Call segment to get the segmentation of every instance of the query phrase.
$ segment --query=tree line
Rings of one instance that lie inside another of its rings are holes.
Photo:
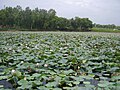
[[[56,15],[56,11],[53,9],[48,10],[36,8],[32,10],[28,7],[27,7],[24,9],[23,10],[21,6],[18,6],[14,7],[5,7],[5,8],[0,10],[0,28],[13,28],[17,29],[21,30],[20,29],[39,30],[72,30],[77,31],[84,30],[82,31],[90,30],[93,26],[92,21],[88,18],[84,18],[76,17],[69,19],[62,17],[60,17]]]
[[[119,29],[120,31],[120,26],[117,26],[114,24],[103,25],[94,23],[93,26],[93,27],[97,28],[101,28],[112,29]]]

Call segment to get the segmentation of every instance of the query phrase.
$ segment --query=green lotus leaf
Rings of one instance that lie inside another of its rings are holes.
[[[118,76],[114,76],[110,79],[115,80],[120,80],[120,75]]]
[[[0,80],[7,79],[7,76],[0,76]]]
[[[55,87],[59,84],[56,82],[50,82],[45,85],[47,87]]]
[[[37,89],[44,90],[48,90],[50,89],[44,86],[40,86],[36,88],[39,88]]]
[[[103,88],[108,87],[109,83],[108,81],[100,81],[102,82],[98,83],[98,86]]]
[[[3,88],[5,86],[1,85],[0,84],[0,88]]]
[[[19,87],[19,89],[30,89],[32,86],[32,84],[27,81],[23,79],[22,78],[19,82],[18,80],[18,84],[22,86]]]

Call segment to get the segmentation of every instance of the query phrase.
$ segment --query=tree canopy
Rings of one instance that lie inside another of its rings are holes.
[[[35,30],[33,29],[42,30],[72,30],[76,31],[83,30],[90,30],[91,27],[92,29],[92,21],[87,18],[83,18],[77,17],[69,19],[62,17],[60,17],[56,15],[56,11],[53,9],[48,10],[36,8],[32,10],[28,7],[27,7],[23,10],[21,6],[18,6],[14,7],[7,7],[3,9],[0,10],[0,27],[2,28],[6,27],[7,28],[26,29],[30,29],[33,30],[31,29]]]

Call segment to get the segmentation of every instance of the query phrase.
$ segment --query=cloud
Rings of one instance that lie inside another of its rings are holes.
[[[120,11],[119,13],[120,9],[120,0],[0,0],[0,9],[4,8],[4,4],[5,6],[9,6],[16,7],[14,6],[18,5],[22,6],[23,9],[28,6],[32,9],[37,8],[35,7],[42,8],[47,9],[47,10],[51,8],[55,9],[57,11],[57,15],[60,16],[62,16],[68,18],[75,17],[73,16],[87,17],[91,19],[93,20],[91,21],[95,21],[94,22],[103,24],[114,23],[118,25],[120,25]]]
[[[87,6],[91,3],[91,0],[57,0],[60,2],[64,4],[76,6],[86,7]]]

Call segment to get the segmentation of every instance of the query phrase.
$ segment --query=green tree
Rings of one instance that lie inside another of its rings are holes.
[[[40,29],[46,30],[50,29],[50,30],[54,29],[65,30],[72,30],[76,31],[81,30],[90,30],[88,29],[92,28],[92,21],[91,21],[87,18],[81,18],[77,17],[70,19],[68,19],[63,17],[59,17],[56,15],[56,11],[53,9],[48,10],[35,8],[36,9],[32,10],[28,7],[26,7],[24,11],[22,8],[23,7],[17,6],[13,8],[11,7],[6,7],[5,9],[1,9],[0,12],[0,26],[4,27],[20,29],[38,29],[42,30]],[[96,26],[100,27],[111,28],[115,28],[115,25],[111,24],[113,25],[97,25],[96,23]]]

